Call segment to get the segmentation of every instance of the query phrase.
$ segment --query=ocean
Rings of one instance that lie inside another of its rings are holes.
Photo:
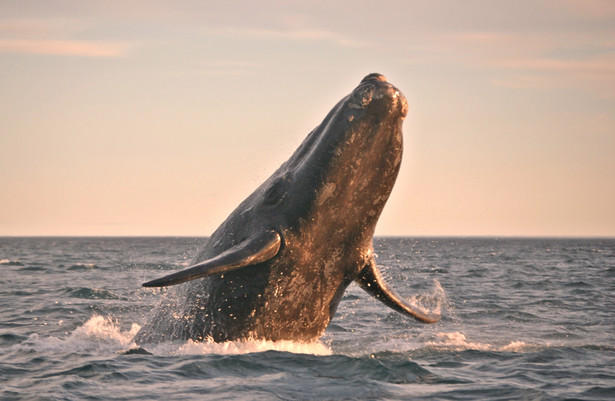
[[[161,289],[143,289],[140,283],[188,265],[204,238],[30,238],[0,238],[0,399],[5,400],[508,400],[615,400],[615,239],[429,238],[375,238],[376,259],[391,286],[404,296],[441,309],[442,320],[430,326],[397,314],[353,284],[349,287],[332,322],[319,342],[311,344],[255,341],[218,344],[186,342],[162,343],[144,351],[136,349],[131,340],[161,297]]]

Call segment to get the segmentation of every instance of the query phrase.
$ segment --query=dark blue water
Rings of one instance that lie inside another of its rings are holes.
[[[378,261],[392,286],[405,296],[432,307],[442,297],[442,322],[425,326],[393,312],[354,285],[349,288],[330,327],[318,344],[252,342],[215,344],[185,342],[162,344],[148,350],[152,354],[134,353],[131,339],[160,297],[160,290],[140,288],[141,282],[187,265],[203,240],[187,238],[0,238],[0,399],[49,400],[167,400],[171,399],[260,400],[420,399],[483,400],[615,399],[615,240],[593,239],[445,239],[379,238],[375,242]]]

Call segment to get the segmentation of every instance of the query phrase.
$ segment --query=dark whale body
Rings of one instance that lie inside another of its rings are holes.
[[[188,269],[145,283],[146,288],[186,283],[177,287],[177,292],[167,296],[134,339],[139,344],[180,339],[224,341],[246,339],[315,341],[328,326],[347,286],[354,281],[393,309],[426,323],[436,322],[439,318],[419,311],[399,296],[384,283],[376,267],[372,242],[375,226],[394,185],[402,158],[402,122],[407,113],[407,102],[403,94],[380,74],[369,74],[356,89],[337,104],[284,164],[235,209],[206,242]]]

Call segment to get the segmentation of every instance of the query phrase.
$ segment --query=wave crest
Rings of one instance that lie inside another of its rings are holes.
[[[332,355],[331,349],[321,342],[317,341],[309,343],[305,343],[292,341],[277,341],[277,342],[261,340],[252,340],[230,341],[222,343],[208,342],[196,342],[192,340],[188,340],[173,353],[178,354],[218,354],[231,355],[270,351],[278,351],[298,354],[325,355]]]
[[[0,265],[11,266],[23,266],[25,265],[21,262],[17,260],[5,259],[0,259]]]
[[[86,322],[81,326],[72,331],[66,338],[59,338],[54,336],[42,337],[36,333],[32,334],[23,342],[15,347],[30,349],[39,352],[52,352],[56,353],[71,352],[86,352],[90,351],[103,352],[117,352],[129,346],[133,346],[132,339],[141,327],[137,324],[133,323],[129,330],[122,330],[121,327],[113,318],[94,315]]]
[[[537,347],[534,345],[528,344],[522,341],[512,341],[506,345],[498,346],[486,343],[468,341],[465,335],[459,332],[441,332],[436,334],[437,339],[434,341],[429,341],[424,344],[428,347],[453,349],[458,351],[467,350],[489,351],[508,352],[523,352]]]
[[[20,344],[14,346],[21,348],[31,349],[37,352],[89,352],[87,351],[122,353],[138,347],[132,340],[142,326],[132,322],[129,330],[123,330],[121,325],[115,318],[95,315],[71,332],[64,339],[52,336],[42,337],[37,334],[33,334]],[[205,355],[209,354],[232,355],[271,351],[289,352],[299,354],[324,355],[332,355],[331,349],[321,342],[304,343],[291,341],[281,341],[277,342],[261,340],[246,340],[217,343],[212,341],[198,342],[188,340],[146,345],[147,351],[159,355]]]

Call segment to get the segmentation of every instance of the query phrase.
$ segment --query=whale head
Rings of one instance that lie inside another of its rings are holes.
[[[402,123],[408,112],[408,103],[401,91],[387,81],[383,75],[375,73],[366,76],[354,90],[334,107],[318,127],[313,130],[295,152],[256,193],[262,199],[256,212],[272,221],[276,221],[279,226],[274,228],[300,238],[326,238],[329,242],[342,243],[360,240],[370,242],[378,219],[391,192],[400,167],[402,156]]]

